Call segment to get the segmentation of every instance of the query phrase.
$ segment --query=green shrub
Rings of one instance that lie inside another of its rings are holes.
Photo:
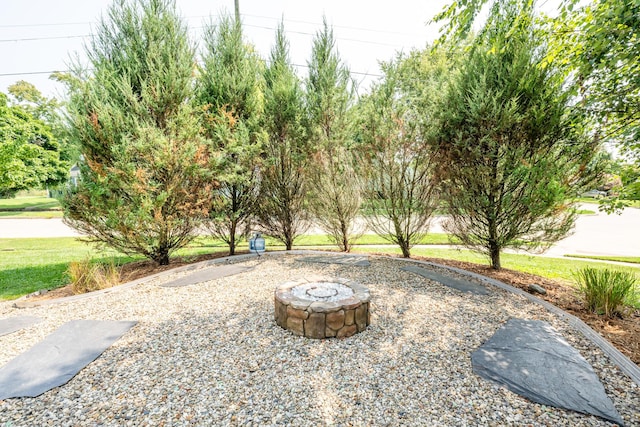
[[[120,275],[118,269],[113,262],[104,264],[100,263],[93,263],[88,259],[81,261],[75,261],[70,263],[67,273],[71,282],[73,293],[78,294],[90,292],[111,287],[117,285],[120,279]]]
[[[623,315],[624,306],[635,306],[638,296],[636,288],[637,277],[631,272],[586,267],[574,273],[580,295],[583,299],[588,310],[611,317]]]

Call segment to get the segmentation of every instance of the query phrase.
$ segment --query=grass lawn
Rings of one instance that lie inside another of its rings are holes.
[[[49,211],[0,211],[0,218],[7,219],[13,219],[36,218],[44,219],[59,218],[63,218],[63,212],[59,210],[51,210]]]
[[[294,246],[332,246],[334,245],[327,235],[305,235],[297,239]],[[429,233],[422,240],[416,243],[425,245],[432,244],[452,244],[452,241],[449,240],[449,235],[442,233]],[[355,241],[357,245],[381,245],[390,244],[390,242],[375,234],[365,234]],[[266,239],[267,246],[273,246],[280,245],[282,244],[274,239]],[[460,243],[456,240],[453,240],[453,244]]]
[[[8,210],[13,211],[19,211],[27,209],[30,210],[37,210],[60,209],[60,202],[56,199],[44,197],[17,197],[10,199],[0,199],[0,211],[4,211]]]
[[[566,254],[565,257],[602,260],[607,261],[613,261],[631,263],[640,264],[640,257],[613,256],[584,255],[576,254]]]
[[[615,268],[616,270],[631,271],[640,277],[640,267],[614,266],[596,262],[583,261],[543,257],[530,255],[512,254],[505,253],[500,256],[504,268],[533,274],[552,279],[574,283],[573,272],[583,267],[604,268]],[[449,259],[489,265],[488,260],[481,255],[471,251],[462,249],[428,248],[412,248],[411,255]],[[375,252],[401,255],[400,249],[392,246],[387,248],[376,248]],[[373,250],[365,248],[356,248],[353,252],[368,252]]]
[[[118,265],[133,261],[142,259],[142,257],[131,257],[120,254],[112,250],[100,250],[94,245],[83,242],[71,237],[66,238],[42,238],[0,239],[0,299],[14,299],[26,294],[42,289],[50,289],[63,286],[68,283],[66,273],[69,263],[73,261],[80,261],[89,257],[94,261],[103,262],[113,262]],[[188,247],[175,253],[181,256],[196,256],[202,254],[222,251],[226,251],[226,247],[220,245],[214,246],[211,239],[198,239]]]
[[[111,250],[102,250],[71,237],[67,238],[6,239],[0,240],[0,299],[14,299],[26,294],[45,288],[50,289],[67,285],[66,271],[70,262],[83,260],[88,257],[95,261],[113,262],[119,265],[129,262],[142,259],[141,257],[128,257]],[[503,254],[502,259],[505,268],[526,272],[554,279],[573,281],[573,271],[586,266],[605,268],[606,264],[594,262],[539,257],[526,255]],[[412,249],[412,255],[452,259],[487,264],[487,260],[477,253],[466,250],[421,247]],[[194,241],[187,247],[174,254],[187,257],[217,252],[227,252],[227,246],[222,242],[204,236]],[[367,245],[379,245],[387,243],[382,239],[371,235],[365,235],[360,241],[362,245],[354,248],[354,252],[376,252],[394,254],[401,254],[398,247],[367,247]],[[309,235],[302,237],[295,247],[299,249],[327,246],[331,246],[326,235]],[[447,236],[443,234],[431,234],[425,240],[425,244],[448,243]],[[267,242],[267,250],[281,250],[285,248],[269,238]],[[633,271],[640,276],[640,268],[615,266],[616,269]],[[244,241],[239,245],[239,249],[246,249],[248,243]]]

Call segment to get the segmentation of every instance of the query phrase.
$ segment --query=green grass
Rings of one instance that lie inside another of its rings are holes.
[[[574,279],[573,272],[584,267],[590,267],[598,269],[611,268],[611,265],[594,262],[544,257],[529,255],[503,253],[501,259],[503,268],[529,273],[552,279],[573,283]],[[411,252],[412,256],[420,256],[449,259],[488,265],[488,259],[472,251],[462,249],[424,248],[413,248]],[[401,255],[400,248],[389,247],[387,248],[376,248],[375,252]],[[640,276],[640,268],[623,266],[616,266],[617,270],[633,272]],[[356,248],[355,252],[368,252],[371,250],[364,248]]]
[[[111,250],[99,250],[95,246],[80,241],[74,238],[42,238],[38,239],[0,239],[0,299],[13,299],[43,288],[50,289],[67,285],[66,271],[71,261],[80,261],[89,257],[95,261],[112,261],[119,265],[143,258],[123,256]],[[540,257],[516,254],[502,254],[503,267],[567,282],[573,282],[573,272],[583,267],[606,268],[606,264],[594,262]],[[474,252],[466,250],[421,247],[412,249],[412,255],[417,256],[452,259],[483,264],[487,264],[486,258]],[[199,255],[227,251],[227,247],[223,242],[207,237],[197,239],[187,247],[178,251],[174,255],[194,258]],[[385,241],[372,235],[367,235],[362,238],[363,245],[354,248],[354,252],[370,252],[400,254],[399,248],[393,246],[381,247],[369,247],[365,245],[384,245]],[[331,247],[327,237],[322,235],[309,235],[300,239],[295,248]],[[433,243],[447,243],[446,235],[433,234],[424,241]],[[283,245],[278,245],[271,239],[267,240],[267,250],[283,250]],[[640,274],[640,268],[628,267],[616,267],[616,269]],[[248,242],[244,241],[239,244],[239,250],[246,250]]]
[[[45,288],[49,289],[66,285],[65,272],[70,261],[79,261],[89,256],[95,259],[104,258],[115,253],[101,253],[90,246],[73,238],[43,238],[39,239],[1,239],[0,244],[0,299],[11,299]]]
[[[596,214],[596,212],[592,210],[583,209],[579,209],[575,211],[577,212],[576,213],[580,215],[591,215]]]
[[[17,197],[12,199],[0,199],[0,211],[4,211],[8,210],[12,211],[31,210],[39,210],[60,209],[60,202],[56,199],[44,197]]]
[[[611,261],[631,263],[640,264],[640,257],[613,256],[584,255],[576,254],[566,254],[565,257],[600,260],[607,261]]]
[[[0,218],[5,219],[22,219],[37,218],[41,219],[62,218],[63,216],[63,212],[58,210],[52,210],[50,211],[0,211]]]
[[[332,246],[334,245],[327,235],[305,235],[298,238],[293,246]],[[449,239],[449,235],[442,233],[432,233],[426,235],[422,240],[415,243],[418,244],[426,245],[433,244],[449,244],[453,243]],[[357,245],[383,245],[390,244],[390,242],[375,234],[365,234],[355,241]],[[282,244],[274,239],[266,239],[267,246],[281,245]],[[453,240],[454,244],[458,242],[457,240]]]
[[[99,250],[93,245],[78,240],[72,237],[66,238],[44,238],[4,239],[0,240],[0,299],[14,299],[26,294],[42,289],[51,289],[63,286],[68,283],[66,271],[70,262],[75,261],[80,261],[89,257],[94,261],[101,262],[113,261],[117,265],[142,259],[142,257],[131,257],[120,254],[112,250]],[[192,245],[176,252],[175,255],[188,257],[215,252],[226,251],[226,247],[213,245],[213,239],[197,239]]]

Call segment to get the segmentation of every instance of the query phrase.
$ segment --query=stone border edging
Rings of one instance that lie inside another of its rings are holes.
[[[581,320],[546,301],[532,295],[518,288],[508,285],[497,280],[458,268],[420,260],[374,255],[380,258],[419,264],[443,269],[471,277],[509,292],[525,297],[530,301],[539,304],[552,313],[561,317],[601,349],[617,366],[637,384],[640,385],[640,368],[610,343]],[[242,261],[253,258],[259,258],[263,256],[320,254],[324,255],[339,254],[334,252],[314,250],[293,250],[289,251],[282,251],[266,252],[260,255],[252,254],[245,254],[229,256],[178,267],[132,281],[118,286],[89,293],[49,300],[43,300],[30,302],[26,299],[18,299],[13,305],[18,308],[26,308],[70,302],[95,297],[107,293],[133,287],[140,284],[172,274],[201,268],[223,263],[228,263],[232,261]],[[369,256],[363,255],[349,254],[353,256]]]

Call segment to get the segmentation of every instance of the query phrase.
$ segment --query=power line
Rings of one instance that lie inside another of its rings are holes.
[[[96,25],[100,22],[94,21],[86,21],[84,22],[50,23],[26,24],[8,24],[0,25],[0,28],[26,28],[41,27],[60,26],[83,25]],[[356,27],[341,25],[331,25],[332,28],[339,28],[376,33],[402,35],[415,37],[420,35],[418,34],[384,30],[360,27]],[[243,13],[239,13],[241,17],[245,17],[265,19],[271,20],[279,22],[281,18],[267,16]],[[283,18],[284,22],[299,23],[318,26],[323,24],[318,22]],[[209,18],[213,17],[215,15],[195,15],[184,17],[184,19]]]
[[[37,71],[29,72],[9,73],[4,73],[0,74],[0,77],[15,76],[29,75],[50,74],[61,72],[56,70],[57,71]],[[62,71],[65,72],[69,72],[69,70],[65,70],[67,71]]]
[[[378,33],[390,34],[411,36],[415,37],[420,35],[417,34],[408,33],[366,28],[336,25],[330,25],[331,28],[339,28]],[[322,25],[322,23],[309,21],[289,19],[284,18],[285,23],[287,22],[308,24],[313,25]],[[248,14],[242,14],[242,16],[260,18],[278,21],[279,22],[281,18],[276,18],[267,16]]]
[[[92,37],[92,34],[87,34],[85,35],[50,36],[44,37],[16,38],[17,39],[0,39],[0,43],[11,43],[31,41],[56,40],[61,39],[66,39],[85,38]],[[393,44],[373,41],[350,38],[342,37],[336,37],[336,40],[384,46],[397,48],[404,46],[397,44]],[[277,28],[250,24],[243,24],[243,26],[273,31]],[[285,30],[285,33],[305,35],[308,36],[314,36],[314,33],[292,30]],[[191,29],[198,29],[204,27],[191,27]]]
[[[14,39],[1,39],[0,42],[16,42],[31,41],[50,40],[63,39],[84,38],[91,37],[91,35],[70,35],[66,36],[61,36],[39,37],[26,38]]]

